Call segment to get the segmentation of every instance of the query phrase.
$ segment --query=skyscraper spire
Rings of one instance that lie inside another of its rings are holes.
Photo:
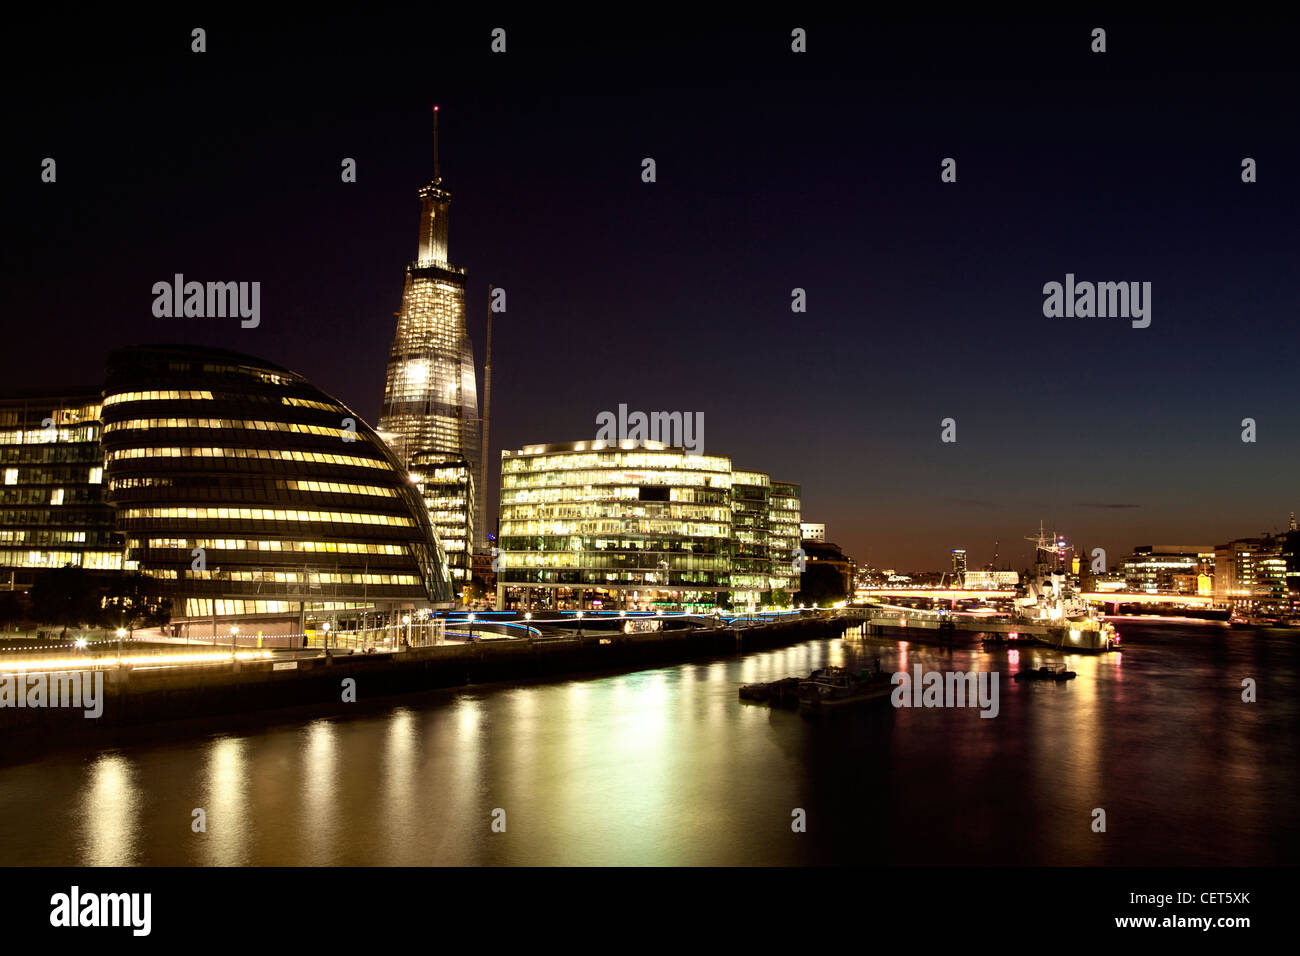
[[[437,517],[433,524],[446,553],[453,578],[468,582],[475,538],[476,486],[480,481],[480,434],[475,361],[465,313],[465,270],[451,263],[448,252],[450,191],[442,185],[438,148],[438,106],[434,106],[434,179],[418,188],[420,210],[417,258],[406,269],[402,303],[389,358],[379,429],[413,477],[418,473],[423,493]]]

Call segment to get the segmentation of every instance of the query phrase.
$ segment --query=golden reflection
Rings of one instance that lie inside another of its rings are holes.
[[[83,863],[94,866],[126,866],[134,864],[139,851],[136,844],[139,834],[139,801],[135,778],[135,766],[126,758],[113,752],[97,757],[89,768],[89,778],[81,802],[81,812],[76,816],[82,826]]]

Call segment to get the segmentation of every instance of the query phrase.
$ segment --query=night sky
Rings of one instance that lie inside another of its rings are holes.
[[[492,450],[594,437],[596,414],[609,408],[704,412],[704,449],[803,485],[804,513],[861,562],[903,569],[943,568],[950,548],[966,547],[973,568],[989,562],[997,538],[1004,561],[1023,568],[1040,518],[1084,548],[1106,547],[1112,564],[1136,544],[1212,544],[1283,527],[1299,504],[1296,401],[1300,148],[1292,34],[1272,24],[1175,26],[1104,21],[892,24],[803,20],[715,24],[634,7],[612,19],[543,25],[507,18],[446,21],[428,7],[405,15],[294,24],[185,14],[141,24],[79,19],[12,24],[7,75],[3,269],[4,389],[98,381],[109,349],[138,342],[194,342],[244,351],[295,369],[375,423],[406,265],[417,251],[417,188],[432,177],[431,104],[440,103],[443,183],[452,190],[451,261],[468,269],[470,327],[481,363],[488,283],[506,288],[509,312],[495,320]],[[155,319],[151,286],[178,271],[193,279],[262,282],[261,327],[245,331],[236,319]],[[1123,318],[1044,318],[1042,286],[1071,272],[1080,280],[1152,282],[1152,326],[1136,330]],[[790,29],[807,28],[809,53],[790,53]],[[208,53],[190,53],[191,27],[208,29]],[[1107,27],[1107,53],[1090,53],[1092,27]],[[39,182],[43,157],[57,159],[58,184]],[[358,160],[358,183],[340,182],[342,158]],[[507,53],[488,51],[494,26],[507,29]],[[940,183],[942,158],[957,159],[957,183]],[[940,443],[942,418],[957,419],[957,443]],[[807,289],[808,313],[791,313],[792,288]],[[1240,181],[1245,156],[1258,160],[1258,183]],[[1257,419],[1258,442],[1241,442],[1242,418]],[[642,158],[656,159],[658,182],[641,182]]]

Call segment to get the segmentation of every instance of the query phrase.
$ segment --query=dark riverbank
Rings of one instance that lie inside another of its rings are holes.
[[[210,732],[215,719],[290,708],[300,717],[335,715],[368,702],[394,703],[394,695],[498,682],[626,672],[660,665],[776,647],[842,634],[848,622],[830,617],[770,623],[761,626],[662,631],[644,634],[596,633],[579,639],[536,641],[483,641],[412,649],[398,654],[353,655],[241,662],[238,666],[210,665],[104,672],[102,716],[89,720],[80,708],[0,707],[0,726],[10,751],[45,749],[57,743],[88,744],[122,729],[201,721]]]

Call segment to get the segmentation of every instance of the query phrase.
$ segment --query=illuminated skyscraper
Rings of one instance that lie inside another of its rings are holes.
[[[440,460],[468,465],[466,524],[459,539],[472,544],[479,456],[479,418],[474,357],[466,320],[466,270],[448,262],[448,217],[451,194],[441,183],[437,142],[437,110],[435,106],[434,178],[418,190],[421,206],[418,258],[407,266],[402,306],[388,365],[379,429],[409,471],[418,455],[425,466]],[[464,569],[453,566],[454,576],[464,577]],[[468,569],[469,550],[462,552]]]

